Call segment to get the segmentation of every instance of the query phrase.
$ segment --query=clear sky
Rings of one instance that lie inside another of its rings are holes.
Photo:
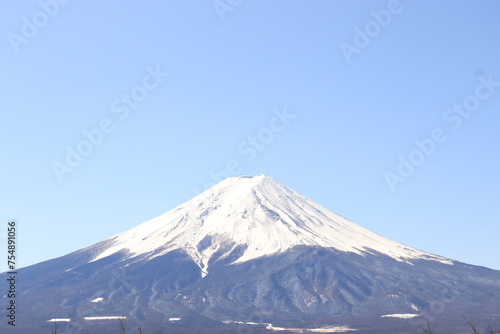
[[[0,79],[2,140],[0,234],[3,252],[8,219],[16,219],[19,225],[19,267],[66,254],[112,236],[159,215],[188,200],[216,178],[245,174],[267,174],[337,213],[380,234],[413,247],[472,264],[500,269],[500,130],[500,2],[388,1],[267,1],[263,0],[149,1],[1,1],[0,6]],[[0,272],[7,269],[0,255]]]

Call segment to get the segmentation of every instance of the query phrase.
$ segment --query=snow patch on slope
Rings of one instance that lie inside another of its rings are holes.
[[[382,317],[398,318],[403,319],[409,319],[420,316],[417,314],[389,314],[385,315],[380,316]]]
[[[83,317],[84,320],[89,321],[107,320],[125,320],[128,318],[124,316],[95,316],[93,317]]]

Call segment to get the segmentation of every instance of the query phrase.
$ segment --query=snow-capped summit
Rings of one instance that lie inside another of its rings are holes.
[[[158,217],[148,221],[130,230],[108,239],[107,247],[97,254],[94,261],[122,251],[128,252],[129,257],[153,258],[177,249],[184,249],[200,267],[205,275],[208,270],[208,262],[215,252],[223,252],[222,259],[238,247],[243,250],[233,263],[239,263],[265,256],[280,253],[298,245],[317,246],[361,254],[378,252],[400,261],[409,262],[413,259],[427,259],[452,264],[450,260],[406,246],[379,235],[336,214],[285,186],[275,179],[265,175],[228,178],[189,201]]]

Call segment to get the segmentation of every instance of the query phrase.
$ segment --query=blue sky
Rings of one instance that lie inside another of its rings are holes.
[[[267,174],[339,214],[378,233],[407,245],[465,262],[500,269],[500,194],[500,131],[499,2],[493,1],[450,3],[426,1],[188,1],[41,1],[3,1],[0,5],[0,52],[3,61],[0,70],[2,140],[0,238],[4,242],[8,219],[16,219],[19,225],[19,266],[25,266],[65,254],[125,231],[190,199],[212,181],[214,175]]]

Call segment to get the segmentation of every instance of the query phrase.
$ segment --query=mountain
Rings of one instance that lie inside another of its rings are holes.
[[[237,249],[240,251],[232,263],[242,263],[250,260],[283,252],[299,245],[323,247],[332,247],[340,251],[361,254],[375,251],[404,262],[413,259],[427,259],[452,264],[450,260],[414,249],[380,236],[339,216],[289,189],[275,179],[262,175],[254,177],[230,178],[192,200],[169,212],[108,240],[105,248],[100,250],[94,261],[122,252],[127,252],[129,257],[141,257],[149,260],[177,249],[183,249],[199,266],[204,276],[208,273],[210,260],[218,251],[221,258],[227,257]]]
[[[420,327],[428,322],[438,327],[440,333],[455,333],[463,328],[463,315],[469,316],[486,325],[497,325],[500,321],[500,272],[459,262],[409,247],[379,235],[336,214],[290,189],[271,177],[261,175],[228,178],[179,207],[123,233],[76,252],[19,270],[18,304],[22,313],[18,321],[18,333],[46,333],[52,324],[49,320],[56,319],[66,333],[95,333],[115,328],[120,317],[126,318],[129,326],[149,328],[174,328],[174,332],[190,333],[202,328],[206,331],[271,332],[281,328],[296,331],[324,327],[323,332],[394,333],[420,333]],[[6,273],[0,275],[2,283],[6,280]]]

